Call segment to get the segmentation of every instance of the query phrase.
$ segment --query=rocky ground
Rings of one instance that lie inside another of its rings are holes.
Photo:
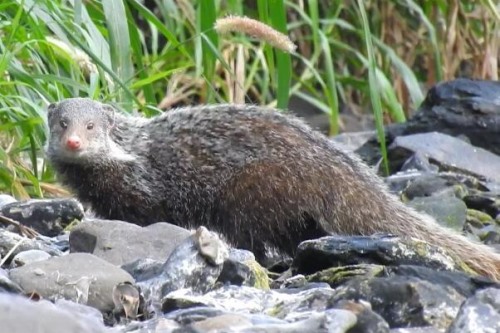
[[[274,265],[265,269],[256,262],[252,253],[230,247],[215,234],[203,227],[190,231],[165,223],[141,227],[120,221],[107,221],[85,217],[82,205],[74,199],[18,201],[6,195],[0,195],[0,219],[4,227],[0,229],[0,331],[16,333],[25,332],[341,332],[357,333],[368,332],[417,333],[500,332],[500,285],[485,278],[466,273],[463,266],[442,249],[428,245],[424,240],[378,235],[363,237],[334,236],[302,242],[294,259],[275,256]],[[444,226],[462,232],[472,239],[500,249],[500,158],[485,144],[480,148],[471,144],[474,140],[456,136],[449,132],[407,133],[398,128],[398,134],[388,139],[392,175],[386,178],[389,188],[408,204],[435,217]],[[444,92],[431,93],[435,106],[425,103],[427,110],[444,107],[454,112],[460,103],[473,104],[478,119],[483,115],[500,114],[500,102],[482,101],[478,94],[466,97],[443,99],[450,87],[444,86]],[[334,138],[361,154],[368,161],[376,158],[378,151],[370,142],[371,133],[357,133]],[[37,230],[37,235],[17,224]]]

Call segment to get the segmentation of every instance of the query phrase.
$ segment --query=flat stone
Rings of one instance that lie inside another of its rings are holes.
[[[419,153],[425,156],[437,164],[443,169],[452,171],[459,170],[464,173],[481,178],[498,182],[500,181],[500,156],[481,148],[476,147],[464,141],[448,135],[436,132],[425,133],[396,137],[389,148],[389,159],[392,161],[404,161],[414,153]]]
[[[174,225],[162,222],[153,224],[146,227],[141,227],[127,222],[112,220],[85,220],[73,229],[70,234],[70,253],[82,252],[91,253],[115,265],[121,266],[129,264],[139,259],[147,258],[165,262],[172,251],[185,239],[190,236],[190,232],[187,230]]]
[[[37,302],[31,301],[24,297],[4,293],[0,293],[0,319],[2,332],[17,333],[35,332],[52,333],[57,333],[61,332],[70,333],[98,333],[106,331],[104,324],[93,315],[89,315],[79,311],[75,311],[69,307],[56,305],[46,300],[42,300]]]
[[[84,253],[75,253],[63,256],[51,258],[47,260],[36,262],[10,270],[10,279],[19,285],[26,293],[35,292],[44,298],[52,300],[61,298],[88,305],[103,311],[111,311],[114,307],[112,296],[113,287],[119,283],[127,281],[134,283],[133,277],[123,270],[93,255]]]

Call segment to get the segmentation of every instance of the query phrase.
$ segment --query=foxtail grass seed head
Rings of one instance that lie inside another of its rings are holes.
[[[296,45],[284,34],[281,33],[269,26],[261,22],[247,17],[237,16],[230,16],[218,19],[215,23],[215,30],[220,34],[226,34],[230,32],[238,32],[247,34],[264,41],[277,48],[290,53],[296,49]]]

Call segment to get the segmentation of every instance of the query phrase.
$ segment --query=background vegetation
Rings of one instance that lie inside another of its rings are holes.
[[[287,108],[290,97],[304,101],[328,115],[331,135],[342,131],[344,116],[360,116],[374,109],[378,126],[385,122],[402,121],[418,107],[428,88],[438,81],[462,76],[498,80],[499,16],[493,1],[395,0],[388,1],[300,0],[217,1],[213,0],[112,0],[2,0],[0,8],[0,191],[14,194],[18,198],[59,194],[63,191],[53,184],[54,174],[43,158],[43,148],[46,138],[45,110],[48,103],[68,97],[87,96],[114,103],[129,112],[136,108],[147,117],[179,105],[221,102],[248,102]],[[229,14],[244,15],[261,20],[288,34],[297,46],[295,53],[288,55],[250,37],[239,34],[219,37],[213,29],[214,21]]]

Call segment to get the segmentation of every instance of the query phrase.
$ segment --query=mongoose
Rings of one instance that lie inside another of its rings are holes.
[[[369,235],[379,232],[418,238],[442,247],[460,258],[479,273],[500,281],[500,255],[487,246],[475,243],[453,231],[439,226],[432,218],[408,207],[388,191],[379,177],[358,158],[344,151],[325,136],[313,130],[299,119],[270,108],[248,105],[222,105],[189,107],[172,110],[151,119],[121,115],[112,106],[88,99],[72,98],[48,106],[50,135],[47,154],[62,182],[74,190],[81,201],[90,203],[96,213],[105,218],[123,220],[141,225],[164,221],[190,228],[203,225],[221,233],[233,245],[253,251],[257,258],[264,258],[266,243],[292,255],[301,241],[335,233],[347,235]]]

